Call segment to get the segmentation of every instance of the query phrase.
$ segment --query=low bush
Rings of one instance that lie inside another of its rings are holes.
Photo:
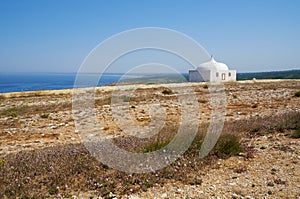
[[[13,117],[17,117],[18,113],[18,110],[14,107],[6,109],[0,113],[5,116]]]
[[[166,146],[167,146],[170,141],[171,140],[166,140],[162,141],[158,141],[153,143],[151,143],[145,146],[144,147],[142,151],[143,152],[152,152],[160,149]]]
[[[291,138],[300,138],[300,128],[298,129],[291,134]]]
[[[123,98],[123,102],[130,102],[130,97],[126,96],[124,97]]]
[[[58,189],[55,187],[50,187],[49,192],[50,195],[54,195],[58,193]]]
[[[49,114],[44,114],[46,113],[42,114],[39,116],[42,118],[48,118],[49,116]]]
[[[300,97],[300,91],[296,92],[294,96],[296,97]]]
[[[226,158],[231,156],[236,155],[243,151],[243,149],[240,142],[240,137],[236,135],[230,134],[223,134],[225,135],[221,135],[217,143],[212,152],[215,155],[219,158]]]
[[[172,93],[172,91],[168,89],[166,89],[162,91],[162,94],[167,95],[173,94]]]

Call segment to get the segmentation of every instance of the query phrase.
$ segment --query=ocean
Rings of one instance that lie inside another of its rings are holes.
[[[57,90],[73,88],[74,86],[74,82],[76,77],[76,73],[0,73],[0,93],[17,92],[29,91],[44,90]],[[110,84],[119,81],[122,76],[121,74],[103,74],[99,82],[98,81],[98,86]]]

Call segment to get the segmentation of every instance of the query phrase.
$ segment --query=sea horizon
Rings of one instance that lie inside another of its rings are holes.
[[[0,93],[21,92],[29,91],[48,90],[57,90],[70,89],[74,88],[74,85],[77,74],[76,72],[2,72],[0,75]],[[176,83],[181,82],[188,81],[188,73],[175,74],[165,73],[157,74],[159,73],[137,73],[133,74],[115,73],[101,73],[101,78],[96,86],[101,86],[107,85],[121,81],[119,80],[129,79],[133,83]],[[262,79],[300,79],[300,70],[294,69],[290,70],[275,71],[253,72],[243,72],[237,73],[237,80]],[[99,74],[91,73],[85,73],[81,74],[88,77],[93,76],[99,76]],[[95,83],[90,84],[85,86],[95,86]],[[186,79],[181,78],[183,75]]]

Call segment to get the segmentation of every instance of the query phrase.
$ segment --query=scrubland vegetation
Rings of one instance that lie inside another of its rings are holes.
[[[193,143],[183,156],[172,164],[161,170],[152,173],[140,174],[131,174],[125,173],[111,169],[95,160],[83,146],[79,144],[72,144],[65,146],[59,146],[51,147],[41,150],[25,151],[14,154],[7,155],[0,158],[0,178],[1,184],[0,189],[1,197],[15,198],[16,197],[28,198],[57,197],[70,197],[74,191],[90,191],[103,197],[109,198],[112,192],[117,195],[129,194],[141,190],[145,190],[156,185],[162,185],[168,180],[174,180],[193,185],[202,183],[201,178],[197,175],[198,171],[205,167],[214,165],[213,163],[219,158],[226,158],[236,155],[241,155],[246,159],[251,159],[256,152],[249,146],[245,139],[257,136],[272,135],[272,132],[279,132],[284,134],[293,138],[299,138],[300,126],[300,113],[291,113],[283,115],[261,118],[255,118],[243,121],[238,121],[230,123],[226,123],[223,133],[209,156],[201,160],[198,155],[199,149],[203,140],[205,129],[200,129]],[[145,145],[137,144],[135,150],[144,152],[153,151],[159,149],[167,144],[170,136],[160,136]],[[247,167],[236,167],[233,172],[240,173],[247,171]],[[116,139],[115,142],[121,145],[125,141]],[[246,134],[246,137],[241,137],[242,134]],[[129,146],[124,145],[125,149]]]

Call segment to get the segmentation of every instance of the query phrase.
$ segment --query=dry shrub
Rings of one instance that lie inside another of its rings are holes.
[[[216,155],[219,158],[227,158],[231,156],[236,155],[243,151],[242,145],[241,145],[240,141],[240,137],[236,135],[232,134],[224,134],[222,135],[221,135],[217,143],[212,152],[212,154]]]
[[[298,129],[291,134],[291,138],[300,138],[300,128]]]

